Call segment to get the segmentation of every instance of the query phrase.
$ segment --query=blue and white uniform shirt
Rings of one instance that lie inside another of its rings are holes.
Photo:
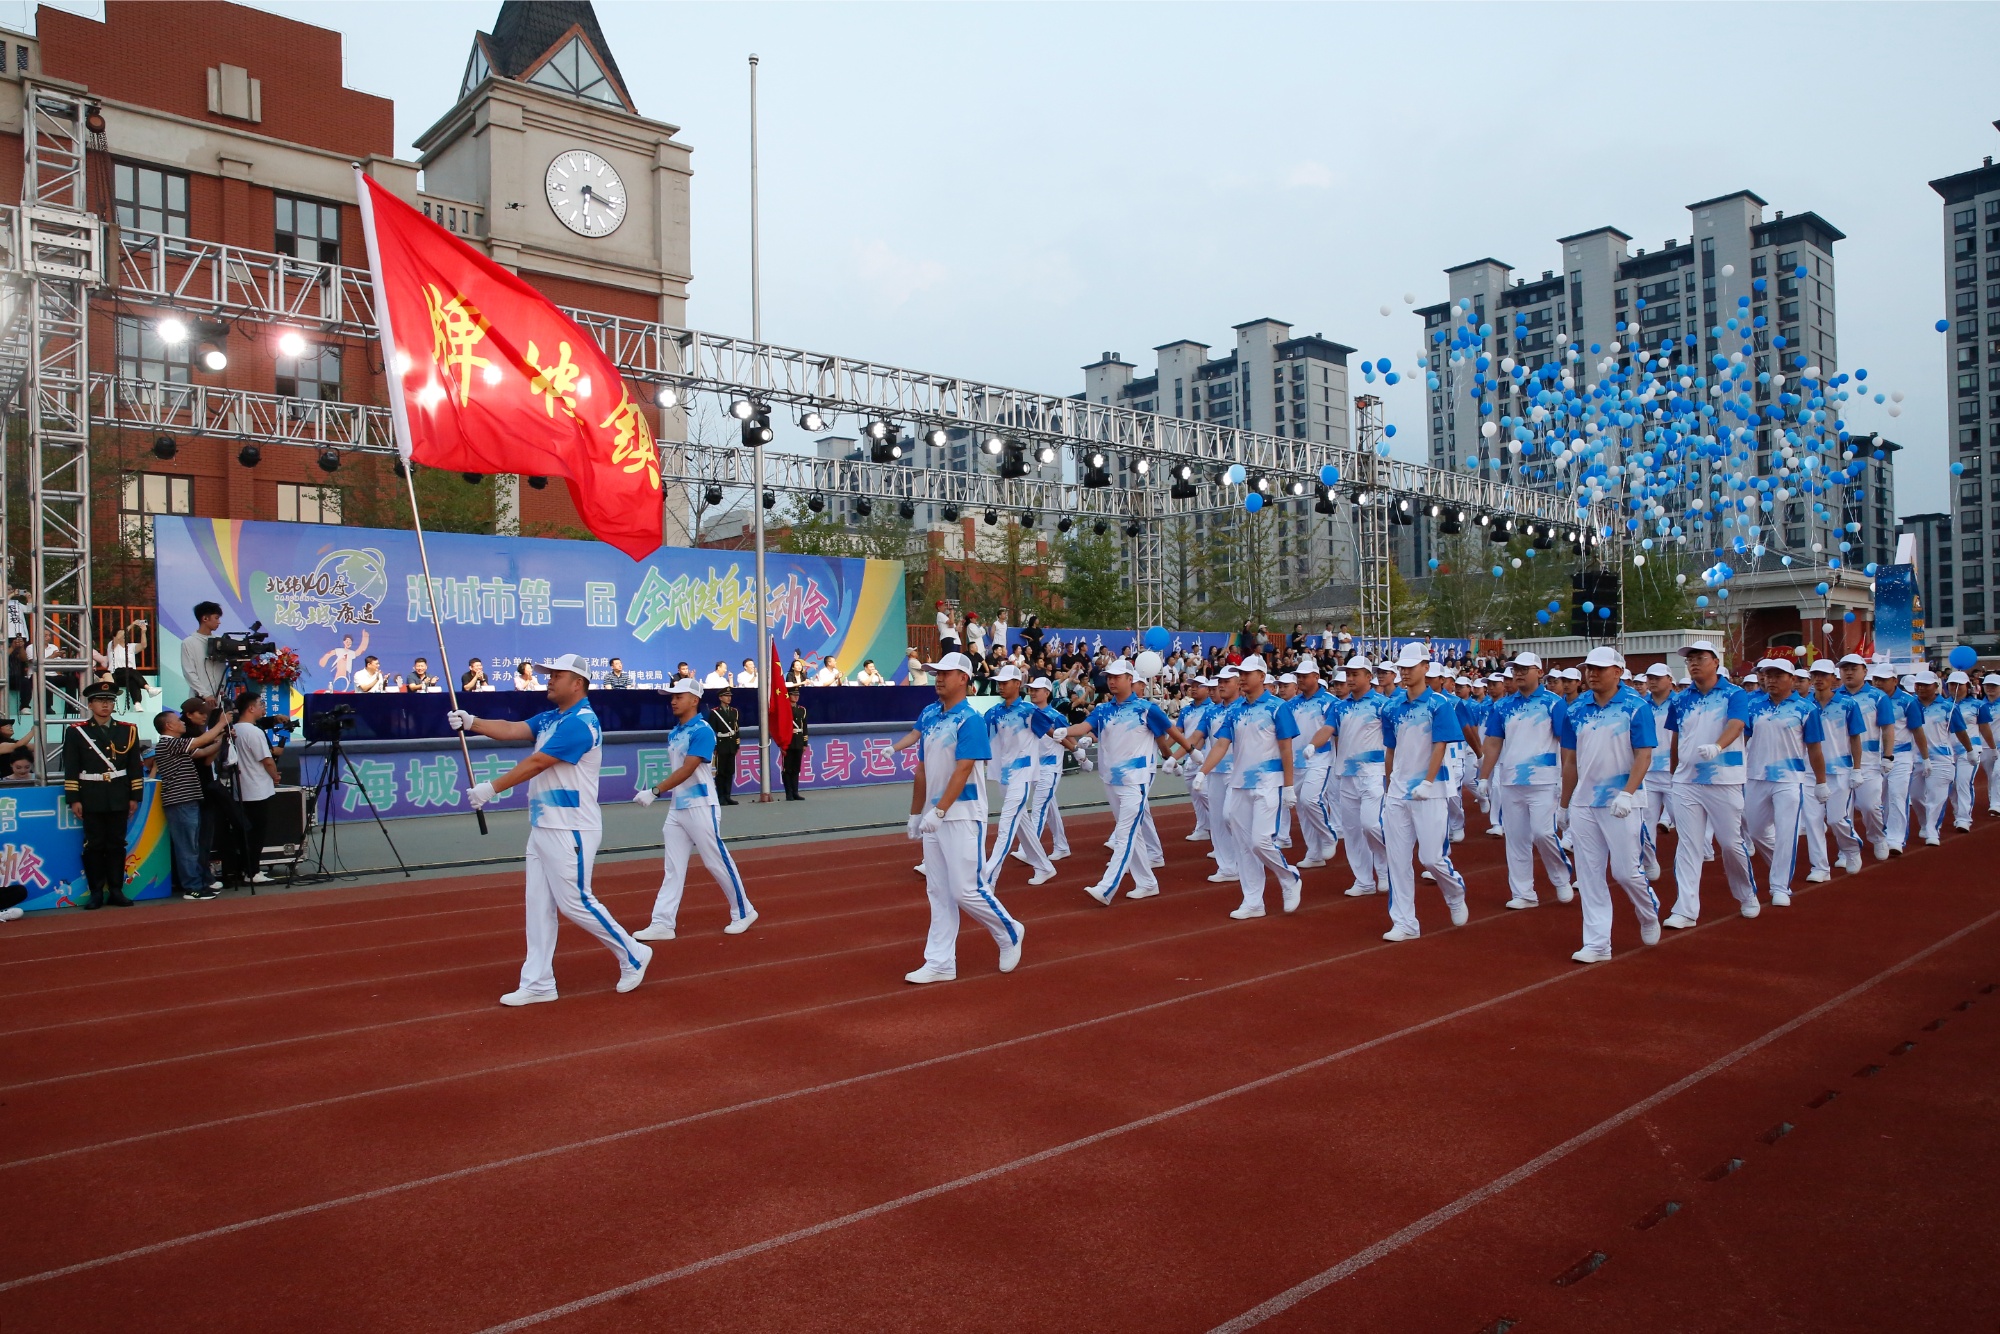
[[[1038,780],[1059,777],[1065,748],[1063,742],[1054,738],[1053,731],[1069,727],[1069,719],[1050,706],[1035,707],[1036,721],[1032,726]]]
[[[1339,711],[1336,724],[1335,751],[1336,773],[1342,777],[1379,777],[1383,775],[1386,756],[1384,721],[1388,702],[1386,696],[1371,690],[1357,698],[1350,698]]]
[[[1644,788],[1657,790],[1665,788],[1672,782],[1671,754],[1667,739],[1667,720],[1675,697],[1671,694],[1664,700],[1655,702],[1648,691],[1642,697],[1651,715],[1656,743],[1644,781]]]
[[[1044,732],[1048,726],[1040,717],[1040,712],[1022,696],[1011,704],[1001,703],[987,710],[984,718],[989,730],[992,769],[1000,782],[1025,781],[1032,778],[1041,747],[1036,729],[1039,721]]]
[[[1864,717],[1862,702],[1840,689],[1835,689],[1826,704],[1818,705],[1824,737],[1824,758],[1829,775],[1836,772],[1851,773],[1856,771],[1849,738],[1864,737],[1863,763],[1866,763],[1865,739],[1869,729]]]
[[[1606,704],[1599,704],[1594,692],[1585,693],[1564,709],[1561,723],[1560,746],[1575,755],[1576,781],[1570,804],[1596,808],[1609,806],[1617,793],[1626,789],[1637,750],[1649,747],[1659,750],[1654,707],[1649,699],[1623,684]]]
[[[1893,722],[1899,729],[1893,755],[1897,757],[1906,756],[1915,758],[1914,732],[1922,729],[1924,723],[1922,706],[1914,694],[1903,691],[1900,686],[1887,696]]]
[[[1920,718],[1932,758],[1967,755],[1967,749],[1959,744],[1954,734],[1967,730],[1961,709],[1957,703],[1941,694],[1928,705],[1918,703],[1914,713]]]
[[[1324,769],[1332,763],[1333,749],[1332,738],[1318,748],[1311,745],[1311,740],[1323,726],[1332,721],[1337,701],[1331,692],[1322,687],[1310,695],[1298,695],[1286,703],[1292,715],[1298,741],[1294,748],[1295,766],[1299,769]]]
[[[602,735],[598,720],[586,698],[566,709],[548,709],[526,720],[535,737],[535,749],[559,761],[529,779],[528,794],[531,827],[549,829],[602,830],[598,796]]]
[[[1411,798],[1427,779],[1434,744],[1463,738],[1456,700],[1430,688],[1414,698],[1405,696],[1392,704],[1383,718],[1383,737],[1386,748],[1393,752],[1393,768],[1388,777],[1387,791],[1391,796]],[[1443,780],[1444,768],[1440,764],[1437,780]]]
[[[1850,701],[1863,724],[1862,741],[1862,771],[1869,772],[1880,770],[1886,763],[1883,744],[1885,728],[1897,725],[1897,711],[1888,694],[1872,684],[1865,684],[1859,691],[1849,691],[1843,687],[1840,693]]]
[[[1750,698],[1747,708],[1745,762],[1748,777],[1768,782],[1802,784],[1814,781],[1808,759],[1807,746],[1822,743],[1825,735],[1819,707],[1814,701],[1795,692],[1776,702],[1766,693]]]
[[[1298,737],[1299,729],[1291,708],[1268,689],[1253,701],[1241,699],[1231,706],[1217,730],[1217,740],[1228,740],[1235,779],[1230,785],[1243,789],[1277,789],[1284,785],[1283,763],[1278,742]]]
[[[1484,735],[1502,740],[1493,778],[1503,786],[1560,786],[1561,776],[1558,738],[1566,703],[1544,685],[1531,694],[1513,694],[1492,707],[1485,722]]]
[[[669,793],[674,810],[717,806],[716,785],[712,766],[716,743],[715,734],[707,722],[698,715],[672,729],[667,736],[669,774],[675,771],[692,756],[701,761],[692,775]]]
[[[1678,736],[1678,764],[1675,781],[1699,785],[1734,786],[1744,782],[1744,751],[1741,738],[1727,746],[1714,760],[1702,761],[1695,758],[1699,746],[1717,744],[1728,721],[1747,722],[1748,695],[1733,683],[1719,679],[1706,694],[1691,684],[1675,696],[1669,711],[1668,728]]]
[[[1099,741],[1099,772],[1108,786],[1142,786],[1150,783],[1158,750],[1157,740],[1173,729],[1172,723],[1157,705],[1135,694],[1122,703],[1107,700],[1093,708],[1085,720]]]
[[[983,784],[985,765],[992,753],[986,720],[964,699],[948,710],[936,702],[924,708],[917,721],[926,786],[926,809],[937,806],[945,797],[959,760],[975,760],[968,778],[954,796],[953,803],[944,814],[945,820],[985,822],[986,800]]]

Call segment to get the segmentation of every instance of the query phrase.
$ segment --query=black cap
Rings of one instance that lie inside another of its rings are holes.
[[[103,682],[91,686],[85,693],[85,699],[90,702],[101,698],[115,701],[120,693],[120,689],[117,685],[107,682]]]

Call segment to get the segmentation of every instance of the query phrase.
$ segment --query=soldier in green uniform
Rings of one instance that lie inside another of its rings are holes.
[[[112,718],[119,689],[109,682],[92,687],[86,696],[91,716],[86,721],[65,727],[63,737],[65,799],[84,830],[82,863],[90,893],[84,908],[132,906],[124,892],[127,822],[136,813],[143,783],[139,736],[135,725]]]
[[[706,719],[715,734],[716,742],[712,764],[721,804],[736,804],[732,792],[740,743],[740,716],[733,704],[733,691],[726,687],[719,691],[717,705],[709,711]]]

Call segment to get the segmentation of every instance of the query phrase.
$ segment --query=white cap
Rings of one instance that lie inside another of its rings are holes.
[[[1458,675],[1453,678],[1453,685],[1460,685],[1469,686],[1474,683],[1468,678],[1462,675]]]
[[[1680,655],[1684,658],[1695,652],[1707,652],[1720,658],[1720,652],[1711,641],[1699,640],[1678,650]]]
[[[1838,664],[1829,659],[1819,659],[1812,663],[1809,670],[1809,674],[1823,673],[1837,676],[1839,672]]]
[[[1717,671],[1719,680],[1733,680],[1732,676],[1726,665],[1718,664]]]
[[[1966,672],[1955,670],[1946,678],[1946,684],[1970,684],[1970,679]]]
[[[1601,645],[1590,650],[1584,661],[1584,665],[1594,667],[1623,667],[1625,663],[1623,656],[1615,648]]]
[[[1672,671],[1663,663],[1654,663],[1647,668],[1644,674],[1647,678],[1658,677],[1672,679]]]
[[[1869,679],[1888,679],[1892,680],[1896,678],[1897,673],[1893,666],[1887,663],[1877,663],[1870,666],[1868,673]]]
[[[1838,665],[1843,666],[1852,664],[1856,665],[1869,666],[1867,660],[1857,653],[1849,653],[1838,659]]]
[[[1045,676],[1039,676],[1029,683],[1029,689],[1047,690],[1054,691],[1054,683]]]
[[[1794,676],[1802,680],[1810,680],[1811,674],[1810,668],[1798,663],[1786,665],[1786,669]]]
[[[1581,682],[1582,678],[1580,669],[1573,667],[1563,669],[1562,675],[1569,680]]]
[[[1278,679],[1280,684],[1297,684],[1297,676],[1293,673],[1285,673],[1280,675]]]
[[[1533,652],[1523,651],[1514,658],[1510,665],[1515,666],[1530,667],[1539,669],[1543,667],[1543,660]]]
[[[1318,675],[1320,670],[1314,657],[1308,654],[1301,657],[1294,668],[1297,675],[1304,675],[1309,674]]]
[[[590,670],[584,658],[574,653],[558,655],[546,662],[536,662],[529,664],[536,670],[547,672],[564,671],[583,677],[587,682],[590,677]]]
[[[1357,654],[1351,657],[1345,665],[1346,670],[1374,671],[1374,665],[1365,656]]]
[[[945,653],[938,661],[925,664],[928,669],[937,671],[956,670],[971,676],[973,669],[969,656],[959,652]]]
[[[1117,657],[1105,669],[1106,676],[1119,675],[1129,676],[1134,675],[1134,668],[1130,661],[1122,657]]]
[[[1230,679],[1236,679],[1240,674],[1238,668],[1232,665],[1226,665],[1220,671],[1217,678],[1218,684],[1221,680]]]
[[[1019,666],[1012,663],[1006,663],[994,675],[992,679],[997,683],[1007,681],[1022,681],[1026,679]]]
[[[1243,659],[1238,667],[1239,672],[1267,672],[1268,668],[1262,656],[1257,654],[1251,654]]]
[[[1394,664],[1396,668],[1401,669],[1423,665],[1429,661],[1429,656],[1422,644],[1414,641],[1403,645]]]
[[[695,679],[691,678],[680,678],[670,683],[665,690],[667,695],[686,694],[701,698],[704,692],[703,688]]]
[[[1445,668],[1435,661],[1431,661],[1426,668],[1426,679],[1438,679],[1447,676]]]
[[[1926,685],[1936,685],[1940,684],[1939,678],[1935,673],[1925,669],[1914,674],[1911,679],[1913,684]]]
[[[2000,674],[1988,673],[1982,680],[1982,685],[1993,685],[2000,684]]]

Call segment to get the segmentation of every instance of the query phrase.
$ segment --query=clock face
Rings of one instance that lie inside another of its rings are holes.
[[[553,213],[568,229],[580,235],[595,238],[609,235],[620,226],[626,214],[627,198],[624,182],[609,162],[593,151],[569,149],[556,157],[548,167],[545,179],[545,194]]]

